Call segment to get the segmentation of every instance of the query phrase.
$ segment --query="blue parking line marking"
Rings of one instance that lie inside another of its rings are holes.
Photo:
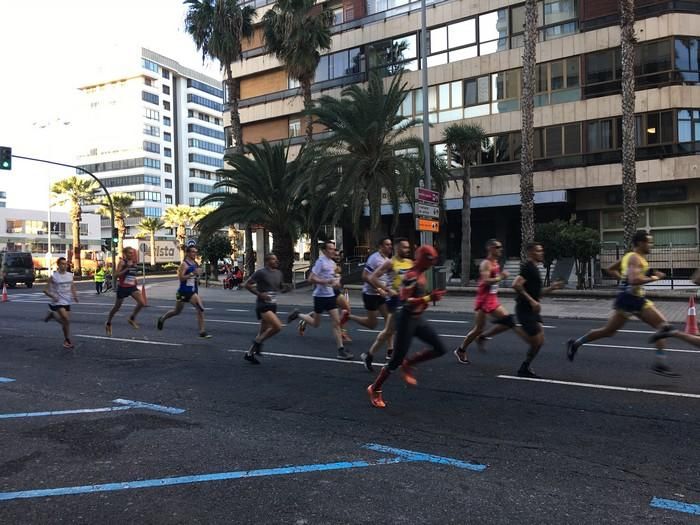
[[[4,377],[0,377],[0,383],[5,383],[14,382],[15,380],[11,378]]]
[[[381,452],[386,452],[395,456],[370,461],[364,460],[290,466],[281,467],[183,476],[100,484],[9,492],[0,493],[0,501],[105,492],[169,486],[258,477],[297,474],[312,472],[322,472],[362,468],[403,463],[420,462],[440,463],[473,470],[484,470],[486,465],[477,465],[482,468],[476,469],[474,464],[450,458],[446,458],[403,449],[397,449],[375,444],[367,444],[364,448]]]
[[[679,501],[660,498],[655,497],[650,501],[650,506],[656,508],[676,511],[696,515],[700,515],[700,504],[692,504]]]
[[[171,414],[181,414],[186,410],[153,404],[121,399],[116,399],[113,402],[124,406],[105,407],[90,409],[78,409],[54,411],[30,412],[18,413],[0,414],[0,419],[7,419],[54,416],[93,413],[116,412],[137,409],[142,409],[156,411]]]
[[[160,405],[129,400],[121,399],[116,399],[112,401],[115,403],[126,405],[132,408],[140,408],[172,414],[181,414],[186,411],[183,409],[168,407]]]

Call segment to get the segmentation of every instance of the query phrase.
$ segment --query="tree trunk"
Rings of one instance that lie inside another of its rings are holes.
[[[470,167],[469,160],[463,151],[462,158],[464,165],[463,179],[462,212],[461,217],[462,221],[461,258],[461,285],[466,286],[469,282],[470,278],[471,260],[471,215],[470,202],[471,198],[470,177]]]
[[[537,33],[537,9],[536,0],[525,0],[525,22],[523,58],[521,108],[522,129],[521,170],[520,192],[521,200],[521,259],[526,260],[526,245],[534,240],[534,184],[533,180],[534,156],[533,140],[534,134],[534,101]]]
[[[227,63],[226,67],[228,100],[231,117],[232,136],[235,143],[233,146],[236,153],[243,153],[243,144],[242,129],[239,112],[240,86],[240,79],[233,77],[231,65]]]
[[[124,246],[124,241],[126,230],[125,220],[123,218],[115,217],[115,222],[118,233],[118,243],[117,247],[118,251],[118,256],[122,257]]]
[[[318,228],[309,234],[310,242],[310,250],[309,248],[310,256],[310,266],[312,266],[319,257],[319,237]]]
[[[155,232],[151,232],[150,235],[150,262],[152,269],[155,265],[155,253],[156,249],[155,236]]]
[[[253,274],[255,270],[255,262],[253,259],[253,235],[251,225],[247,224],[245,228],[245,272],[248,277]]]
[[[635,104],[635,89],[634,66],[635,59],[634,10],[634,0],[622,0],[620,4],[621,10],[621,51],[622,81],[622,177],[624,245],[627,250],[631,249],[632,239],[637,227],[638,216],[636,182],[636,164],[635,118],[634,114]]]
[[[287,232],[272,231],[273,241],[275,248],[275,253],[279,261],[279,268],[283,274],[283,279],[285,283],[293,283],[294,243],[291,235]]]
[[[370,250],[374,247],[383,233],[381,229],[381,193],[376,194],[376,192],[370,194],[369,198],[370,226],[370,237],[369,241],[370,245]]]
[[[310,111],[312,106],[311,85],[311,79],[306,79],[301,82],[305,110]],[[306,139],[306,143],[309,144],[313,141],[313,118],[310,113],[305,116],[306,128],[305,126]]]
[[[72,271],[79,276],[82,274],[81,261],[81,247],[80,224],[82,216],[82,211],[79,203],[74,203],[71,210],[72,230],[73,257],[72,262]]]

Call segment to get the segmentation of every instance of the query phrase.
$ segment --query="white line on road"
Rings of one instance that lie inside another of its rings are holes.
[[[654,334],[655,332],[656,331],[642,330],[632,330],[622,329],[617,332],[626,333],[645,334]]]
[[[268,356],[282,357],[305,360],[312,360],[326,362],[353,364],[365,366],[363,361],[350,360],[346,360],[335,358],[329,358],[304,355],[298,355],[267,352],[263,352],[261,357]],[[224,351],[235,353],[247,353],[247,350],[233,349],[227,349]],[[385,363],[375,363],[372,365],[381,367]]]
[[[251,310],[241,309],[226,309],[226,311],[235,312],[243,312],[247,313]]]
[[[462,339],[466,336],[462,335],[442,334],[437,334],[441,337],[452,338],[458,338]],[[381,331],[379,330],[359,329],[356,330],[360,332],[374,333],[378,333]]]
[[[174,343],[142,340],[134,339],[120,338],[105,336],[101,336],[81,334],[78,334],[74,337],[103,340],[119,341],[124,342],[140,344],[160,345],[165,346],[184,346],[179,343]]]
[[[695,394],[657,390],[635,388],[596,384],[574,382],[536,378],[529,378],[506,375],[498,375],[497,377],[501,379],[505,379],[555,384],[569,386],[573,386],[606,390],[621,391],[650,394],[700,399],[700,394]]]
[[[623,345],[611,345],[592,343],[585,343],[583,346],[599,347],[604,348],[632,349],[635,350],[647,350],[654,351],[657,349],[653,347],[627,346]],[[680,349],[665,348],[664,351],[668,352],[685,353],[700,353],[700,350]]]
[[[209,322],[213,322],[233,324],[257,325],[261,324],[259,323],[261,322],[245,321],[228,320],[212,319],[208,319],[205,321]],[[281,325],[284,326],[286,325]]]

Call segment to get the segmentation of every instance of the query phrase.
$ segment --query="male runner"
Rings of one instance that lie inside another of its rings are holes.
[[[123,249],[122,256],[116,270],[117,274],[117,294],[115,304],[109,313],[107,322],[105,324],[105,331],[108,336],[112,336],[112,320],[121,307],[125,298],[131,297],[135,300],[136,304],[135,308],[128,320],[128,322],[134,329],[140,328],[135,319],[140,310],[145,306],[145,302],[137,286],[137,262],[136,258],[137,254],[135,249],[127,247]]]
[[[670,331],[667,321],[650,300],[646,299],[643,285],[657,281],[665,277],[663,273],[651,269],[646,258],[653,247],[653,237],[644,230],[635,233],[632,240],[633,250],[625,254],[622,259],[611,266],[607,271],[620,280],[620,287],[614,303],[614,311],[606,325],[602,328],[591,331],[577,339],[570,339],[567,343],[567,357],[572,362],[578,350],[583,344],[606,337],[612,337],[623,327],[629,317],[634,315],[647,324],[660,331]],[[657,349],[656,358],[651,370],[655,373],[669,377],[677,376],[666,363],[666,355],[662,338],[655,340]]]
[[[67,349],[73,349],[74,345],[71,340],[70,335],[70,318],[71,300],[77,303],[78,299],[73,277],[73,273],[67,271],[68,265],[65,257],[59,257],[57,260],[57,269],[48,280],[47,286],[44,292],[51,300],[49,307],[50,311],[43,321],[47,322],[53,319],[61,325],[64,337],[63,347]]]
[[[174,309],[167,312],[157,320],[157,326],[158,330],[162,330],[167,319],[179,315],[183,310],[185,303],[190,303],[195,309],[198,323],[199,337],[205,339],[212,338],[205,330],[204,307],[201,299],[198,294],[198,279],[202,272],[196,260],[198,253],[198,249],[194,246],[187,246],[185,257],[178,269],[178,277],[180,284],[176,294],[176,303]]]
[[[264,259],[265,267],[256,271],[244,284],[246,289],[257,296],[256,305],[256,315],[260,323],[259,331],[248,351],[243,358],[252,364],[261,364],[255,355],[261,353],[263,342],[278,333],[283,326],[277,314],[277,294],[283,292],[283,275],[279,268],[278,258],[273,254],[267,254]]]
[[[378,351],[382,344],[386,342],[387,346],[386,360],[390,360],[393,352],[393,340],[395,329],[395,314],[399,306],[399,291],[404,274],[414,265],[413,261],[410,257],[410,245],[407,239],[403,238],[395,239],[396,253],[391,259],[386,261],[370,275],[368,282],[377,289],[381,289],[387,297],[386,301],[387,315],[385,319],[384,328],[378,335],[367,353],[363,353],[361,357],[368,371],[373,372],[372,364],[374,354]],[[391,280],[387,285],[386,280]]]
[[[446,352],[445,348],[434,329],[424,321],[421,315],[431,301],[440,301],[446,290],[433,290],[430,294],[426,293],[427,280],[424,272],[436,263],[438,254],[433,246],[423,245],[416,250],[414,264],[411,270],[405,273],[400,290],[400,298],[404,306],[397,312],[395,349],[390,362],[383,367],[375,381],[366,388],[372,405],[378,408],[385,408],[386,404],[382,396],[382,386],[392,372],[400,367],[404,381],[414,387],[417,383],[414,373],[414,366],[421,362],[439,357]],[[409,349],[411,341],[414,335],[433,348],[416,353],[412,357],[405,359]]]
[[[491,316],[493,323],[501,326],[490,331],[490,336],[515,327],[514,317],[499,303],[498,292],[499,283],[508,277],[508,273],[501,270],[499,262],[503,249],[502,243],[496,239],[490,239],[486,244],[487,258],[482,261],[479,268],[480,275],[474,309],[475,313],[475,321],[474,325],[461,344],[453,352],[459,362],[463,364],[469,364],[467,348],[471,343],[482,335],[487,320],[487,316]]]
[[[310,273],[309,280],[314,286],[313,294],[314,304],[314,315],[302,314],[296,309],[288,314],[287,324],[299,318],[309,326],[316,328],[321,324],[321,314],[327,311],[332,321],[332,329],[337,348],[337,358],[350,361],[354,356],[344,348],[342,340],[341,323],[341,317],[336,302],[336,297],[334,289],[340,287],[340,282],[336,275],[336,264],[334,260],[336,249],[334,241],[325,241],[323,245],[322,254],[316,261]],[[347,310],[342,316],[347,317]]]
[[[349,315],[348,318],[371,330],[376,327],[378,320],[378,311],[384,317],[386,326],[386,321],[388,314],[386,299],[391,292],[390,283],[390,278],[386,273],[379,277],[380,286],[378,287],[369,280],[374,271],[390,260],[392,254],[393,242],[388,236],[379,240],[377,246],[377,251],[370,255],[365,264],[362,276],[364,283],[362,291],[362,297],[364,306],[367,312],[367,317],[361,317],[354,315]]]
[[[520,272],[514,281],[512,286],[518,294],[516,298],[516,315],[526,336],[525,340],[530,346],[525,359],[516,374],[521,377],[538,378],[531,368],[531,364],[538,353],[544,342],[543,323],[540,314],[541,308],[540,297],[562,287],[562,283],[558,281],[554,283],[549,287],[543,289],[539,270],[537,265],[544,261],[544,250],[542,245],[537,242],[527,244],[527,261],[521,265]]]

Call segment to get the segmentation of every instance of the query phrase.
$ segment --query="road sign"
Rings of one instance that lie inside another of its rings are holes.
[[[435,218],[439,218],[439,210],[438,206],[432,206],[421,203],[416,203],[415,208],[415,215],[423,217]]]
[[[140,243],[140,247],[139,245],[140,251],[144,254],[146,254],[147,250],[147,244],[145,243]]]
[[[192,247],[196,246],[197,242],[195,239],[189,239],[188,241],[187,239],[186,246],[188,247]]]
[[[417,201],[429,204],[439,204],[440,196],[439,192],[419,187],[415,187],[415,197]]]
[[[416,230],[437,233],[439,232],[439,221],[432,220],[419,218],[416,218]]]

